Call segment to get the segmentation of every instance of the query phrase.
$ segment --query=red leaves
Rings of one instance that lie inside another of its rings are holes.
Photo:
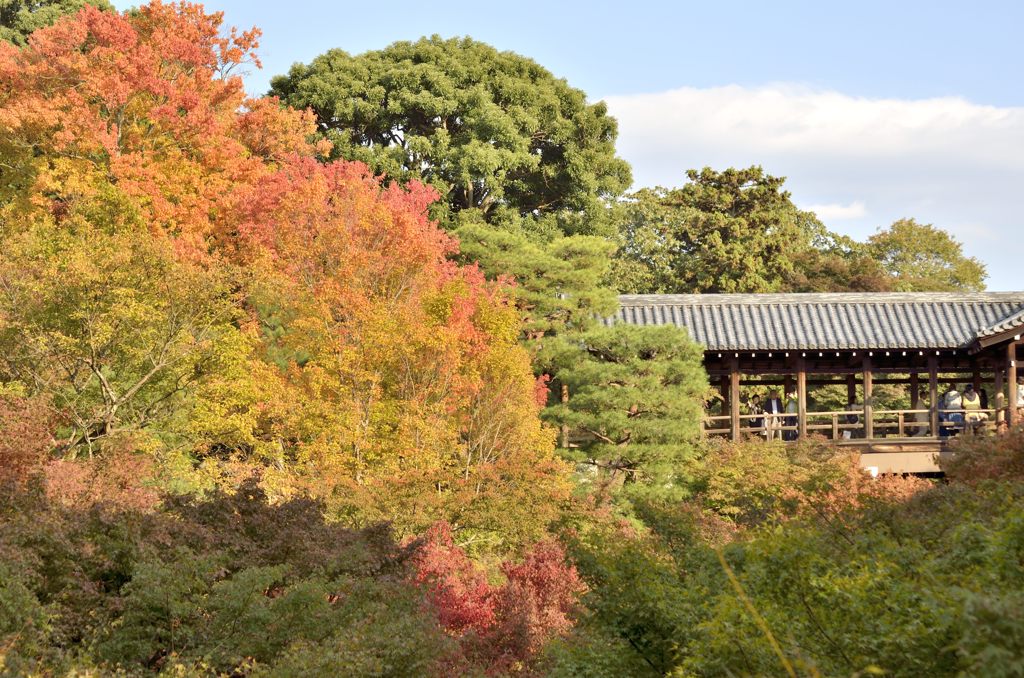
[[[416,560],[416,582],[427,588],[441,625],[460,640],[463,655],[460,659],[492,674],[527,666],[551,637],[568,631],[573,625],[572,612],[584,587],[574,567],[566,562],[565,552],[557,542],[548,540],[537,543],[528,551],[520,563],[505,562],[500,566],[507,583],[499,586],[489,583],[483,570],[466,556],[465,552],[454,544],[451,528],[447,523],[438,523],[427,532]]]
[[[493,589],[482,570],[466,556],[465,552],[454,544],[451,528],[447,523],[441,522],[434,525],[423,537],[424,543],[416,559],[416,582],[428,589],[440,623],[448,632],[458,636],[472,631],[478,634],[484,633],[493,626],[496,616],[496,600]]]

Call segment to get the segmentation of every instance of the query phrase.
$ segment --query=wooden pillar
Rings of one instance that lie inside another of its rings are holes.
[[[1007,379],[1008,383],[1009,399],[1007,411],[1007,424],[1012,427],[1019,423],[1017,413],[1018,391],[1018,370],[1016,358],[1016,352],[1019,341],[1012,341],[1007,348]]]
[[[722,376],[720,383],[720,391],[722,398],[722,403],[721,414],[725,415],[730,412],[729,398],[730,388],[730,378],[727,376]]]
[[[738,358],[733,357],[730,362],[730,378],[729,399],[731,423],[731,439],[737,442],[740,438],[740,399],[739,395],[740,381],[740,375],[738,362]]]
[[[803,358],[797,358],[797,382],[798,404],[798,434],[800,438],[805,438],[807,434],[807,380],[806,375],[805,362]]]
[[[918,410],[919,402],[919,386],[918,373],[914,372],[910,374],[910,390],[911,388],[910,399],[911,409]]]
[[[1004,393],[1004,373],[1002,368],[997,365],[994,371],[994,376],[993,395],[989,405],[996,410],[994,418],[996,420],[997,432],[1006,420],[1006,412],[1004,411],[1006,406],[1006,401]]]
[[[864,431],[865,439],[872,440],[874,436],[873,423],[873,407],[871,403],[872,394],[873,390],[872,385],[872,362],[870,357],[865,356],[863,360],[863,386],[864,398],[863,409]]]
[[[854,374],[848,374],[846,378],[847,384],[848,403],[855,403],[857,398],[856,397],[856,378]]]
[[[938,378],[937,374],[938,364],[937,357],[933,355],[928,357],[929,383],[929,398],[931,410],[930,413],[930,427],[932,437],[939,438],[939,420],[938,411],[939,407],[938,396]]]
[[[980,393],[982,386],[981,376],[980,371],[977,366],[975,361],[972,360],[972,384],[974,389],[976,393]]]

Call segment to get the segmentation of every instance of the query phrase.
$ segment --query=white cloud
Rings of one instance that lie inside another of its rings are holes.
[[[1016,274],[1015,256],[1005,244],[1016,239],[1021,216],[1021,188],[1024,183],[1024,108],[985,106],[954,97],[915,100],[859,98],[839,92],[783,83],[754,87],[683,88],[657,93],[606,97],[610,112],[620,120],[619,152],[633,165],[636,186],[675,186],[685,182],[685,169],[709,166],[718,169],[760,164],[771,174],[785,176],[796,203],[814,211],[832,228],[861,238],[901,217],[911,217],[947,229],[964,242],[966,252],[989,264],[991,289],[1024,289],[1024,277]]]
[[[807,205],[798,205],[801,209],[813,212],[821,219],[826,221],[833,220],[843,220],[860,218],[866,216],[867,212],[864,202],[860,201],[855,201],[848,204],[840,204],[836,203]]]

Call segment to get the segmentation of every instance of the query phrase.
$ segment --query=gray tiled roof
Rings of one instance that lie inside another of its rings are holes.
[[[710,350],[866,349],[907,348],[949,349],[967,346],[984,333],[1001,331],[996,328],[1024,313],[1024,292],[992,292],[988,293],[889,293],[625,295],[619,297],[620,308],[616,315],[604,321],[608,325],[620,322],[642,325],[671,324],[687,328],[694,339]]]
[[[995,324],[982,330],[978,334],[979,338],[995,335],[1015,329],[1024,326],[1024,310],[1020,310],[1002,319]]]

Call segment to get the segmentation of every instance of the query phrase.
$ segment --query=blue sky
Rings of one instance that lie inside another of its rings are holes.
[[[1024,176],[1024,2],[807,2],[539,2],[532,0],[489,5],[478,2],[266,2],[211,0],[206,7],[224,11],[228,23],[242,27],[259,26],[264,32],[260,54],[265,67],[246,76],[250,92],[265,92],[270,77],[336,46],[353,54],[434,33],[447,37],[465,35],[529,56],[594,99],[605,99],[620,123],[619,153],[633,165],[636,185],[679,185],[687,167],[762,165],[771,173],[784,176],[797,204],[816,210],[830,228],[862,239],[900,217],[913,217],[949,230],[964,243],[966,251],[988,264],[990,289],[1024,289],[1024,274],[1019,273]]]

